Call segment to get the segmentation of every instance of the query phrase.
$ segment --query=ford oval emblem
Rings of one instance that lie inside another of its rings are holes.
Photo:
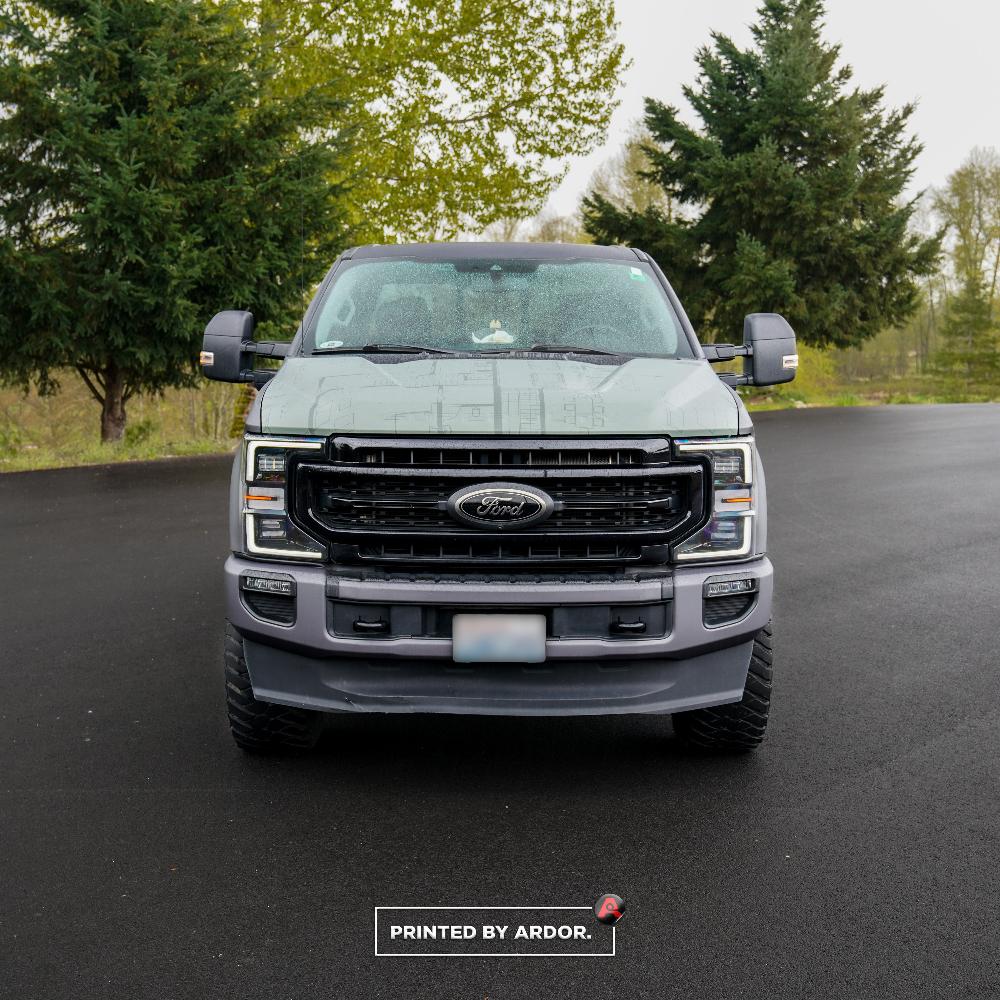
[[[491,483],[469,486],[457,491],[448,499],[448,510],[456,520],[469,526],[496,530],[517,530],[540,522],[549,517],[555,508],[555,503],[548,494],[535,488],[511,483]]]

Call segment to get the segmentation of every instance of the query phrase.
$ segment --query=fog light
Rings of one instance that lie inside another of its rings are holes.
[[[759,582],[758,578],[735,575],[709,577],[703,584],[703,624],[708,628],[716,628],[733,624],[742,620],[751,612],[757,601]]]
[[[257,618],[270,623],[285,626],[293,626],[296,619],[296,584],[294,578],[287,575],[262,572],[249,572],[241,574],[240,579],[241,600],[245,607]]]
[[[727,579],[711,579],[705,582],[704,589],[704,596],[708,598],[751,593],[757,591],[757,580],[753,578],[731,578]]]
[[[291,577],[273,575],[243,574],[240,578],[241,589],[262,593],[270,593],[285,596],[294,596],[296,592],[295,580]]]

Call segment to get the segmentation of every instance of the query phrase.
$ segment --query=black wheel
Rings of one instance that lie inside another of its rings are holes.
[[[687,745],[700,748],[733,752],[749,751],[759,746],[764,738],[767,726],[772,688],[772,622],[755,636],[744,694],[740,702],[675,714],[672,719],[675,732]]]
[[[227,708],[231,731],[236,744],[245,751],[264,753],[293,749],[298,750],[309,749],[316,744],[323,726],[323,713],[259,701],[254,696],[244,654],[243,640],[239,632],[227,622],[225,640],[225,675]]]

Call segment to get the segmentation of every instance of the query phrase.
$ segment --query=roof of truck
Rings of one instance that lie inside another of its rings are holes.
[[[344,256],[350,258],[414,258],[432,260],[448,260],[485,257],[504,259],[601,259],[624,260],[646,259],[645,254],[627,247],[568,243],[485,242],[454,242],[395,244],[377,244],[362,246],[347,251]]]

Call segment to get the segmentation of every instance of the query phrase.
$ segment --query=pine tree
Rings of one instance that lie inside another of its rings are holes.
[[[940,345],[934,356],[933,369],[942,378],[952,398],[990,400],[1000,396],[1000,331],[994,318],[989,293],[979,271],[970,271],[966,275],[959,290],[949,301],[940,334]]]
[[[31,5],[8,0],[0,6],[0,90],[6,103],[0,124],[0,367],[4,379],[45,392],[57,390],[60,370],[75,369],[101,405],[102,440],[122,438],[130,396],[190,382],[205,321],[221,308],[251,308],[267,333],[291,332],[305,292],[344,243],[343,188],[330,179],[343,176],[346,138],[323,129],[342,108],[330,85],[290,98],[274,97],[267,66],[231,7],[188,0],[42,0]]]
[[[655,143],[647,147],[652,166],[648,174],[682,210],[669,219],[658,207],[621,209],[596,193],[584,200],[585,226],[598,242],[627,242],[651,252],[676,284],[695,323],[724,342],[738,338],[746,312],[782,311],[806,343],[851,346],[904,319],[918,303],[915,277],[932,271],[939,252],[939,240],[919,238],[908,230],[915,202],[899,200],[921,147],[905,130],[914,106],[886,110],[882,90],[850,89],[851,68],[838,65],[839,47],[821,39],[823,8],[821,0],[766,0],[752,29],[753,46],[742,50],[721,33],[697,53],[698,80],[683,91],[702,124],[698,131],[682,123],[678,109],[647,99],[645,123]]]

